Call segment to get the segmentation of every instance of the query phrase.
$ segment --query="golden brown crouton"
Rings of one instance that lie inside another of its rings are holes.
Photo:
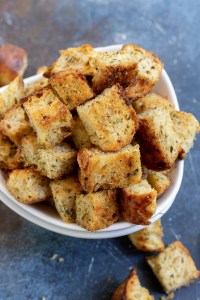
[[[170,115],[170,107],[164,107],[162,108],[157,108],[149,110],[144,112],[139,115],[139,128],[137,136],[140,145],[142,161],[145,166],[150,169],[157,171],[168,169],[170,169],[173,165],[178,156],[180,149],[180,141],[176,132],[172,121]]]
[[[94,99],[89,101],[84,104],[77,107],[77,111],[79,116],[83,123],[92,143],[99,147],[104,151],[115,151],[119,150],[123,147],[130,143],[137,128],[137,119],[135,111],[131,107],[126,105],[123,99],[120,94],[120,89],[118,85],[117,85],[105,90],[103,93]]]
[[[148,175],[147,176],[147,180],[153,189],[154,188],[157,192],[157,197],[161,196],[164,192],[166,190],[167,190],[170,185],[171,181],[167,175],[163,174],[163,172],[161,172],[149,171]]]
[[[48,84],[48,79],[44,77],[42,77],[42,78],[36,81],[35,81],[32,83],[27,84],[25,88],[25,97],[29,96],[30,95],[38,90],[47,86]]]
[[[69,223],[75,223],[76,219],[76,196],[80,194],[82,192],[82,188],[76,176],[72,176],[62,180],[51,181],[50,185],[53,196],[56,208],[60,216],[64,222]]]
[[[82,148],[79,152],[77,158],[80,170],[79,171],[79,179],[85,191],[90,192],[96,191],[99,189],[109,189],[127,187],[130,183],[135,183],[141,180],[141,168],[139,146],[137,145],[133,146],[129,145],[122,149],[117,152],[112,152],[106,153],[102,151],[95,148]]]
[[[83,123],[77,115],[73,120],[74,120],[74,124],[72,128],[72,139],[74,144],[77,149],[79,149],[83,147],[90,147],[91,145],[91,143],[88,135],[83,124]]]
[[[94,97],[94,94],[87,81],[85,77],[85,76],[80,73],[74,71],[72,72],[66,71],[62,71],[50,77],[49,82],[52,88],[59,97],[67,106],[69,110],[73,110],[79,105]]]
[[[184,158],[192,147],[195,139],[196,134],[200,132],[200,126],[198,121],[192,114],[180,111],[174,111],[171,113],[171,117],[175,127],[175,129],[181,141],[181,149],[179,154],[179,158]]]
[[[51,179],[59,179],[63,177],[65,175],[72,173],[76,166],[76,151],[71,148],[68,144],[64,143],[62,143],[62,144],[54,146],[53,148],[49,149],[39,149],[38,152],[38,157],[37,166],[38,170],[42,175],[46,176]]]
[[[157,251],[161,251],[165,248],[162,239],[163,235],[163,231],[160,219],[145,228],[129,235],[129,238],[134,246],[139,250],[142,251],[150,251],[148,252]]]
[[[112,296],[111,300],[154,300],[154,297],[150,295],[148,290],[145,288],[141,286],[137,273],[135,269],[132,269],[128,277],[116,290]]]
[[[51,77],[54,74],[58,73],[62,71],[77,70],[83,74],[86,75],[93,75],[93,69],[90,64],[90,61],[95,54],[95,52],[92,46],[88,44],[86,44],[76,48],[69,48],[65,50],[61,50],[59,51],[60,55],[60,57],[55,61],[53,63],[47,70],[44,75],[47,77]]]
[[[116,196],[116,190],[105,190],[103,191],[99,191],[95,193],[89,193],[84,195],[84,194],[77,195],[76,202],[76,220],[77,224],[86,229],[90,231],[96,231],[105,228],[109,226],[118,220],[118,206]]]
[[[171,244],[162,252],[156,256],[147,257],[147,261],[156,276],[167,293],[175,290],[181,287],[185,286],[189,286],[192,282],[200,277],[200,271],[198,271],[193,260],[188,250],[184,247],[182,243],[178,241]]]
[[[133,107],[138,114],[139,114],[147,110],[160,107],[170,107],[173,111],[174,109],[174,108],[173,104],[169,102],[170,101],[163,97],[155,93],[151,93],[137,100],[132,102]]]
[[[44,88],[37,93],[29,97],[28,101],[23,104],[25,110],[28,115],[31,125],[36,132],[38,141],[41,145],[47,148],[50,148],[62,142],[64,138],[71,134],[70,129],[72,125],[72,116],[66,105],[63,104],[53,93],[51,89],[48,87]]]
[[[25,50],[14,45],[10,44],[4,44],[0,49],[0,86],[6,85],[8,84],[15,79],[18,75],[22,76],[24,73],[28,63],[27,58],[27,54]]]
[[[42,176],[37,172],[31,169],[27,168],[28,169],[19,169],[12,171],[9,175],[7,182],[7,187],[11,194],[15,197],[17,201],[28,204],[30,204],[46,200],[47,199],[51,196],[51,193],[49,185],[49,180],[45,177]]]
[[[156,210],[156,202],[157,192],[153,189],[151,187],[148,183],[147,180],[142,180],[141,182],[134,184],[129,185],[127,188],[123,188],[121,191],[120,206],[120,212],[124,220],[131,223],[141,225],[149,225],[150,223],[149,219],[152,217]]]
[[[3,119],[0,123],[0,128],[5,135],[8,136],[11,141],[17,146],[19,146],[21,141],[22,137],[29,133],[31,129],[28,118],[25,113],[23,108],[18,104],[17,104],[5,112]]]
[[[26,163],[27,166],[37,165],[38,161],[38,150],[42,147],[38,144],[36,134],[32,132],[31,132],[21,140],[20,151],[23,158]]]
[[[17,76],[9,85],[0,95],[0,118],[2,118],[2,117],[5,112],[5,111],[9,109],[20,101],[20,99],[24,97],[24,86],[23,79],[19,76]]]

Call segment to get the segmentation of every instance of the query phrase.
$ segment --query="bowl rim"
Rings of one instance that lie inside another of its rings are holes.
[[[54,224],[47,219],[37,214],[34,210],[31,213],[29,209],[30,206],[21,203],[15,200],[13,196],[10,194],[6,188],[2,188],[3,176],[1,170],[0,179],[0,197],[3,203],[18,214],[26,219],[31,222],[51,231],[73,237],[93,239],[111,238],[126,235],[133,232],[140,230],[146,226],[136,225],[125,222],[119,222],[115,223],[107,228],[94,232],[87,231],[76,224],[65,223],[60,219],[57,225],[56,220]],[[163,216],[172,204],[180,188],[183,176],[184,165],[184,161],[183,160],[177,161],[175,170],[176,174],[175,181],[171,185],[169,189],[158,199],[157,209],[150,221],[153,222],[157,220]],[[161,76],[163,79],[168,90],[170,100],[172,101],[178,111],[179,109],[178,102],[175,91],[167,72],[163,69]],[[121,49],[122,45],[112,45],[108,46],[95,48],[96,51],[116,51]],[[42,74],[29,77],[24,80],[25,85],[32,83],[42,78]],[[1,88],[0,89],[0,93],[4,91],[8,87],[6,86]]]

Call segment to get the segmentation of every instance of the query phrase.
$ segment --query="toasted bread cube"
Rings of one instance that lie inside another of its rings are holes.
[[[180,241],[176,241],[171,244],[162,252],[155,256],[147,257],[147,261],[150,266],[166,292],[175,291],[175,290],[184,286],[189,286],[192,282],[200,277],[200,271],[198,271],[192,258],[189,252],[183,245]]]
[[[60,216],[64,222],[69,223],[75,223],[76,221],[76,199],[77,195],[81,194],[82,190],[82,188],[76,176],[72,176],[62,180],[51,181],[50,185],[53,196],[55,204],[55,206]]]
[[[135,269],[132,269],[128,277],[116,290],[112,296],[111,300],[154,300],[154,297],[150,295],[148,290],[145,288],[141,286],[137,273]]]
[[[28,117],[27,117],[23,108],[17,104],[10,109],[5,112],[4,117],[0,124],[0,128],[5,135],[8,136],[11,141],[17,146],[19,146],[21,141],[22,137],[29,133],[31,129],[31,127],[29,123]]]
[[[91,65],[90,66],[90,61],[95,54],[95,52],[92,46],[88,44],[86,44],[76,48],[69,48],[65,50],[61,50],[59,51],[60,55],[60,57],[55,61],[53,63],[47,70],[44,75],[47,77],[51,77],[54,74],[56,74],[62,71],[70,70],[77,70],[83,74],[86,75],[93,75],[93,69]]]
[[[49,180],[45,177],[42,176],[37,172],[29,168],[25,169],[21,169],[13,170],[9,175],[7,182],[7,187],[10,192],[16,199],[18,201],[22,203],[30,204],[46,200],[47,199],[51,196],[51,193],[49,185]]]
[[[88,100],[92,99],[94,96],[94,94],[85,77],[85,76],[80,73],[76,72],[62,71],[50,77],[49,82],[53,90],[57,93],[59,97],[67,106],[69,110],[74,110],[78,105],[82,104]]]
[[[24,86],[23,79],[19,76],[17,76],[8,86],[0,95],[0,118],[2,118],[4,113],[9,109],[20,101],[20,99],[24,97]]]
[[[127,187],[129,184],[139,182],[141,179],[142,172],[141,171],[140,154],[138,145],[133,146],[129,145],[122,149],[117,152],[112,152],[106,153],[102,151],[95,148],[82,148],[78,153],[77,160],[80,168],[79,173],[79,179],[85,191],[90,192],[96,191],[99,189],[109,189]]]
[[[129,185],[127,188],[123,188],[121,191],[120,206],[120,212],[124,220],[131,223],[141,225],[149,225],[150,223],[149,219],[152,217],[156,210],[156,200],[157,194],[156,190],[152,189],[150,185],[148,184],[147,180],[142,180],[141,182],[134,184]]]
[[[138,250],[143,251],[150,251],[148,252],[157,251],[161,252],[160,251],[164,250],[165,247],[162,240],[163,234],[163,230],[160,219],[159,221],[158,219],[157,221],[153,223],[145,228],[139,231],[133,233],[128,236],[132,243]]]
[[[42,147],[38,144],[36,134],[32,132],[33,133],[30,133],[21,140],[20,151],[23,158],[26,163],[27,166],[37,165],[38,163],[38,150]]]
[[[169,102],[169,100],[155,93],[151,93],[137,100],[132,102],[133,107],[137,114],[139,114],[147,110],[160,107],[170,107],[172,111],[174,108],[173,104]]]
[[[103,191],[99,191],[95,193],[81,194],[76,196],[76,220],[77,224],[86,229],[90,231],[96,231],[105,228],[109,226],[118,220],[119,215],[118,214],[118,205],[116,197],[116,190],[105,190]]]
[[[67,175],[73,172],[76,166],[76,151],[71,148],[68,144],[64,143],[61,144],[56,146],[50,149],[39,149],[38,152],[38,157],[37,166],[38,170],[42,175],[46,176],[51,179],[59,179],[63,177],[65,175]]]
[[[141,155],[143,163],[147,168],[157,171],[165,170],[166,169],[170,169],[173,165],[178,156],[180,149],[180,139],[179,139],[170,116],[170,107],[164,107],[162,108],[157,108],[149,110],[144,112],[139,115],[139,128],[137,137],[141,148]]]
[[[181,141],[181,149],[179,155],[180,158],[184,158],[192,147],[196,136],[196,134],[200,132],[200,126],[198,121],[192,114],[180,111],[174,111],[171,113],[171,117],[175,127],[175,129]]]
[[[161,172],[149,171],[148,175],[147,176],[147,180],[153,189],[154,188],[157,192],[157,197],[161,196],[165,191],[166,190],[167,190],[170,185],[171,181],[169,177]]]
[[[74,120],[74,124],[72,128],[72,139],[76,148],[79,149],[83,147],[90,147],[91,145],[91,143],[89,137],[81,120],[78,116],[73,119]]]
[[[130,107],[126,105],[124,101],[120,95],[120,89],[118,85],[116,85],[104,91],[104,92],[93,100],[91,100],[82,105],[78,106],[77,109],[78,114],[83,123],[92,143],[100,148],[104,151],[115,151],[119,150],[128,144],[130,144],[137,128],[137,119],[135,111]]]
[[[37,93],[31,96],[23,105],[28,116],[30,121],[31,125],[36,132],[38,141],[41,145],[47,148],[50,148],[62,142],[64,138],[70,135],[70,129],[72,125],[72,116],[66,105],[64,104],[57,98],[49,87],[44,88]]]
[[[25,97],[26,97],[45,87],[48,85],[48,79],[44,77],[42,77],[42,78],[36,81],[35,81],[32,83],[27,84],[25,88]]]

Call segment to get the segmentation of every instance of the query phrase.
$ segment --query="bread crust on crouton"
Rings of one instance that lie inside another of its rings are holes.
[[[84,104],[77,107],[77,111],[79,116],[83,123],[92,143],[100,148],[104,151],[115,151],[119,150],[125,146],[130,143],[136,131],[138,125],[136,113],[132,107],[126,105],[120,93],[120,87],[116,85],[108,89],[107,89],[100,95],[94,99],[89,101]]]
[[[141,168],[139,147],[137,144],[136,146],[128,145],[122,149],[117,152],[112,152],[106,153],[102,151],[95,148],[82,148],[78,153],[77,160],[80,168],[79,173],[79,179],[85,191],[90,192],[96,191],[99,189],[107,189],[120,188],[128,186],[129,184],[139,182],[141,179]]]
[[[64,222],[69,223],[75,223],[76,219],[76,196],[80,194],[81,194],[82,190],[81,184],[79,182],[76,176],[70,176],[65,179],[61,180],[52,181],[50,184],[51,189],[53,196],[55,204],[55,206],[60,216]]]
[[[151,187],[148,183],[147,180],[142,180],[141,182],[134,184],[130,185],[126,188],[121,189],[120,191],[121,195],[120,200],[120,212],[124,220],[131,223],[141,225],[149,225],[150,223],[149,219],[152,217],[156,210],[156,202],[157,192],[153,189]]]
[[[7,182],[7,187],[11,194],[15,197],[17,201],[22,202],[20,203],[30,204],[46,200],[47,199],[51,196],[51,192],[49,186],[49,180],[30,168],[26,168],[28,169],[17,169],[12,171],[9,175]]]
[[[118,220],[119,216],[118,211],[118,205],[116,197],[116,190],[103,190],[95,193],[81,194],[77,195],[76,202],[76,220],[77,224],[86,229],[90,231],[95,231],[106,228]]]
[[[145,288],[141,286],[137,273],[135,269],[132,269],[128,277],[116,290],[112,296],[111,300],[154,300],[154,297],[150,295],[148,290]]]
[[[171,183],[171,181],[169,177],[161,172],[149,171],[148,175],[147,176],[147,180],[153,189],[154,188],[157,192],[157,197],[159,197],[167,190]]]
[[[162,252],[156,256],[147,257],[147,261],[150,266],[166,292],[168,293],[177,289],[184,286],[189,286],[193,281],[197,280],[200,276],[200,271],[198,271],[192,258],[189,252],[183,245],[180,241],[176,241],[171,244]]]
[[[94,96],[94,94],[86,79],[84,75],[78,72],[72,71],[71,72],[67,71],[62,71],[50,77],[49,82],[52,88],[63,102],[64,103],[66,104],[69,110],[74,110],[78,105],[82,104],[88,100],[92,99]]]
[[[170,116],[170,107],[164,107],[162,108],[157,108],[149,110],[144,112],[139,115],[139,128],[137,132],[137,139],[140,145],[142,161],[144,165],[148,168],[156,171],[160,171],[172,168],[178,156],[180,149],[180,140],[174,128],[174,126]]]
[[[28,99],[23,105],[28,116],[31,124],[37,135],[38,142],[43,146],[47,148],[50,148],[62,142],[65,138],[71,134],[70,129],[72,125],[72,116],[66,105],[61,102],[53,93],[49,86],[40,90],[36,93],[28,98]]]
[[[163,241],[162,242],[163,232],[162,226],[160,220],[157,220],[157,221],[149,225],[145,228],[139,231],[133,233],[128,236],[132,243],[138,250],[148,252],[157,251],[161,252],[160,251],[164,250],[165,247]]]

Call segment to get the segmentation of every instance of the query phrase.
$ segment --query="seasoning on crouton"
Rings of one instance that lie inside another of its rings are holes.
[[[19,146],[21,141],[22,137],[29,133],[31,129],[28,118],[25,113],[24,109],[18,104],[17,104],[5,112],[4,117],[0,124],[0,128],[5,135],[8,136],[11,141],[17,146]]]
[[[72,176],[62,180],[51,181],[50,185],[53,196],[56,208],[60,216],[64,222],[69,223],[75,223],[76,219],[76,197],[82,192],[82,188],[76,176]]]
[[[62,101],[66,104],[69,110],[74,110],[78,105],[82,104],[88,100],[93,98],[94,94],[85,77],[83,74],[74,71],[72,72],[66,71],[62,71],[50,77],[49,82],[52,88],[57,94]]]
[[[30,96],[28,100],[23,104],[25,110],[28,115],[31,125],[36,132],[38,141],[41,145],[47,148],[50,148],[62,142],[64,138],[70,135],[70,129],[72,125],[72,116],[66,105],[64,104],[57,98],[49,87],[47,87],[40,90],[35,94]]]
[[[116,290],[112,296],[111,300],[154,300],[154,297],[150,295],[148,290],[145,288],[141,286],[137,273],[135,269],[132,269],[128,277]]]
[[[65,50],[61,50],[59,51],[60,55],[60,57],[55,61],[53,63],[47,70],[43,75],[49,78],[54,74],[58,73],[62,71],[77,70],[81,73],[85,75],[93,75],[93,69],[90,64],[90,61],[95,54],[95,52],[92,46],[88,44],[86,44],[76,48],[69,48]]]
[[[132,183],[140,182],[142,173],[141,169],[139,145],[131,146],[133,145],[128,145],[122,149],[117,152],[112,152],[106,153],[102,151],[95,148],[82,148],[79,152],[77,158],[80,170],[79,171],[79,179],[85,191],[90,192],[96,191],[99,189],[109,189],[126,187]]]
[[[132,44],[128,44],[123,46],[122,50],[126,53],[131,55],[133,60],[137,61],[136,74],[132,82],[126,89],[126,97],[128,102],[130,102],[146,95],[151,90],[154,85],[159,79],[161,75],[163,67],[163,64],[155,54],[140,47]]]
[[[123,99],[120,94],[120,89],[118,85],[115,85],[108,89],[107,89],[100,95],[94,99],[89,101],[84,104],[77,107],[77,111],[79,116],[83,123],[92,143],[99,147],[104,151],[115,151],[119,150],[128,144],[130,144],[134,135],[138,125],[135,111],[131,107],[126,105]]]
[[[170,185],[171,181],[169,177],[161,172],[149,171],[148,175],[147,176],[147,180],[153,189],[154,188],[157,192],[157,197],[161,196],[165,191],[166,190],[167,190]]]
[[[157,171],[165,170],[166,169],[170,169],[173,165],[178,156],[180,149],[180,140],[174,128],[174,126],[170,116],[170,107],[164,107],[162,108],[157,108],[149,110],[144,112],[139,115],[139,128],[137,136],[140,145],[142,161],[145,166],[150,169]]]
[[[149,225],[150,223],[149,219],[152,217],[156,210],[156,200],[157,194],[156,190],[152,189],[150,185],[148,184],[147,180],[143,180],[140,182],[135,184],[131,184],[126,188],[121,189],[120,208],[120,212],[124,220],[131,223],[141,225]]]
[[[77,150],[83,147],[90,147],[91,145],[91,143],[89,137],[85,128],[82,121],[81,120],[77,115],[73,120],[74,120],[74,124],[72,128],[72,134],[71,136],[74,144]]]
[[[139,114],[147,110],[160,107],[170,107],[172,111],[173,109],[174,111],[174,107],[172,103],[167,99],[155,93],[151,93],[137,100],[132,102],[133,107],[138,114]]]
[[[171,117],[175,127],[175,129],[181,141],[181,149],[179,154],[179,158],[183,159],[187,154],[192,147],[195,139],[196,134],[200,132],[200,126],[198,121],[192,114],[180,111],[174,111],[172,112],[171,113]]]
[[[29,96],[42,88],[46,87],[48,84],[48,79],[44,77],[41,77],[43,78],[37,80],[32,83],[28,83],[25,88],[25,97]]]
[[[118,205],[116,197],[116,190],[104,190],[93,193],[83,194],[77,195],[76,202],[76,220],[77,224],[86,229],[90,231],[96,231],[105,228],[109,226],[118,220],[119,215],[118,214]]]
[[[145,228],[139,231],[133,233],[128,236],[132,243],[138,250],[143,251],[150,251],[148,252],[157,251],[161,251],[165,248],[162,239],[163,235],[163,231],[160,219]]]
[[[37,165],[38,161],[38,151],[41,147],[37,141],[37,138],[35,133],[32,132],[27,135],[21,140],[20,151],[23,158],[26,163],[27,166]]]
[[[147,257],[147,261],[150,266],[166,292],[175,291],[175,290],[184,286],[189,286],[192,282],[200,277],[200,271],[198,271],[192,258],[189,252],[183,245],[180,241],[176,241],[169,245],[164,251],[160,253],[156,256]]]
[[[24,86],[23,79],[19,76],[17,76],[6,88],[0,95],[0,118],[2,118],[5,111],[9,109],[20,101],[20,99],[24,97]]]
[[[38,152],[38,157],[37,166],[38,170],[42,175],[46,176],[51,179],[59,179],[63,177],[65,175],[71,174],[74,170],[76,166],[76,151],[71,148],[68,144],[64,143],[62,143],[62,144],[54,146],[53,148],[49,149],[39,149]]]
[[[24,73],[27,67],[28,62],[27,59],[27,54],[25,50],[14,45],[10,44],[4,44],[0,49],[0,86],[6,85],[8,84],[15,79],[18,75],[22,76]]]
[[[28,204],[30,204],[46,200],[47,199],[51,196],[51,193],[49,185],[49,180],[45,177],[42,176],[37,172],[29,168],[25,169],[21,169],[13,170],[9,175],[7,182],[7,187],[11,194],[15,197],[17,201]]]

